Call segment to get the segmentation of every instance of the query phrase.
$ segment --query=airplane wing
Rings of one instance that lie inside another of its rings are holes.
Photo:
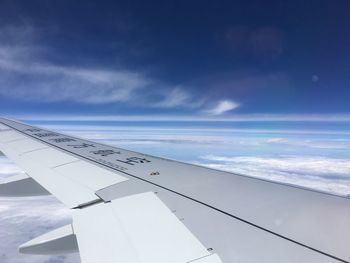
[[[110,262],[165,263],[255,263],[259,262],[280,263],[323,263],[350,262],[350,199],[344,196],[338,196],[303,188],[211,169],[134,152],[54,132],[6,119],[0,119],[0,150],[27,173],[10,179],[0,185],[0,195],[21,196],[51,194],[72,210],[72,223],[29,241],[20,247],[20,252],[35,254],[59,254],[79,251],[83,263]]]

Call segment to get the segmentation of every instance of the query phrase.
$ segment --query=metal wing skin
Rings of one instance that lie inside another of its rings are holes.
[[[266,262],[270,263],[293,262],[303,263],[350,262],[350,199],[344,196],[338,196],[294,186],[211,169],[143,154],[73,137],[5,119],[0,119],[0,150],[27,173],[0,184],[0,195],[20,196],[52,194],[72,210],[72,224],[53,231],[28,242],[20,247],[20,252],[36,254],[59,254],[79,251],[83,263],[98,262],[183,263],[256,263]]]

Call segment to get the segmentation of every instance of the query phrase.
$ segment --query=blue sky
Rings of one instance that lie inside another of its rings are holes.
[[[322,114],[342,115],[349,114],[350,82],[350,20],[348,13],[350,6],[348,1],[255,1],[178,1],[174,2],[154,1],[55,1],[2,1],[0,11],[0,109],[3,115],[14,116],[19,114],[82,115],[133,115],[192,116],[196,117],[238,114],[295,114],[299,115]]]

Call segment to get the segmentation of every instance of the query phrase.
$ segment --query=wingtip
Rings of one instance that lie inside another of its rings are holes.
[[[50,255],[65,254],[70,253],[74,253],[79,251],[77,241],[71,224],[70,224],[54,230],[31,240],[23,244],[19,248],[19,252],[23,254]]]

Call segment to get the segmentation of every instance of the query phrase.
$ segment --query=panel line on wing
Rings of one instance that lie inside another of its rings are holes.
[[[24,138],[20,138],[8,141],[5,143],[10,143],[20,141],[28,139],[25,137]]]
[[[44,150],[44,149],[48,149],[51,147],[43,147],[39,148],[31,150],[24,152],[23,152],[19,155],[23,155],[37,151]]]
[[[73,160],[73,161],[65,163],[55,166],[51,167],[52,169],[60,167],[74,163],[79,162],[81,162],[81,160]]]

